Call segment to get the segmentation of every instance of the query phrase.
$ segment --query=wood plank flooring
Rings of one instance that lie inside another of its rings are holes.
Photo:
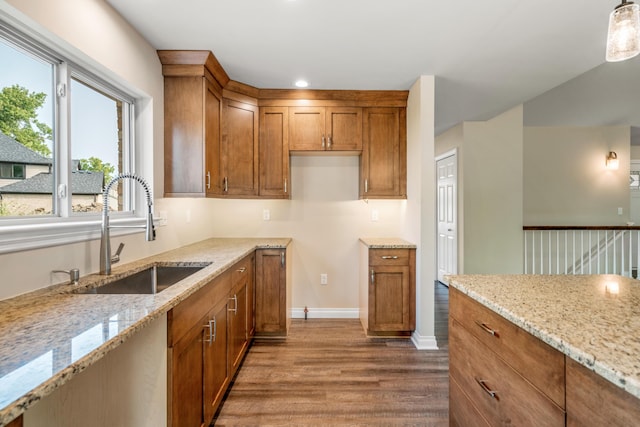
[[[448,426],[448,346],[436,351],[418,351],[408,339],[367,339],[358,320],[346,319],[294,319],[289,336],[284,342],[256,342],[251,348],[213,425],[222,426]],[[439,318],[443,312],[441,307],[436,307]],[[443,291],[446,297],[449,289],[443,286]]]

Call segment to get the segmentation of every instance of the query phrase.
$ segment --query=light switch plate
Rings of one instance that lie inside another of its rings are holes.
[[[268,209],[263,209],[263,220],[265,221],[269,221],[270,219],[270,210]]]

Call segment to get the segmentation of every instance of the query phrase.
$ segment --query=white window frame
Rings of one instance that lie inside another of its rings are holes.
[[[53,126],[54,138],[54,173],[53,204],[56,215],[39,217],[33,216],[22,218],[0,218],[0,254],[80,242],[100,238],[101,213],[71,214],[70,178],[71,170],[69,115],[69,96],[56,96],[58,86],[64,83],[64,91],[68,93],[71,77],[105,93],[116,96],[131,105],[126,112],[130,125],[123,128],[126,153],[123,160],[123,170],[134,174],[141,166],[134,154],[143,152],[142,147],[136,147],[135,136],[136,116],[135,111],[147,101],[147,96],[81,52],[75,49],[24,16],[17,17],[0,7],[0,32],[9,32],[14,40],[28,46],[45,59],[59,63],[54,77],[55,87],[53,93],[56,98],[55,117]],[[145,195],[128,179],[123,182],[125,212],[110,213],[110,224],[115,225],[143,226],[145,222]],[[138,229],[124,228],[115,228],[111,234],[116,235],[139,233]],[[60,184],[66,185],[63,198],[59,193]],[[144,177],[151,186],[152,179]]]

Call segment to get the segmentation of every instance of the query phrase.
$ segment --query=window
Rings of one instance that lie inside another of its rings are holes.
[[[36,241],[32,236],[40,236],[43,224],[57,244],[83,240],[100,233],[95,224],[103,209],[102,190],[108,182],[120,173],[135,173],[133,136],[136,98],[129,86],[110,75],[104,75],[102,69],[86,57],[64,57],[68,50],[53,45],[50,37],[33,33],[25,34],[12,27],[0,14],[0,90],[0,253],[7,252],[4,241],[17,242],[30,233],[28,246],[13,245],[13,249],[47,246]],[[136,189],[131,179],[114,184],[108,198],[108,207],[114,221],[137,221],[135,206]]]
[[[20,164],[2,163],[0,161],[0,179],[25,179],[25,164]]]

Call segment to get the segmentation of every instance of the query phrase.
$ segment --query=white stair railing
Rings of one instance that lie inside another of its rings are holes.
[[[524,274],[618,274],[630,277],[637,277],[637,269],[640,264],[640,227],[628,226],[524,226]]]

